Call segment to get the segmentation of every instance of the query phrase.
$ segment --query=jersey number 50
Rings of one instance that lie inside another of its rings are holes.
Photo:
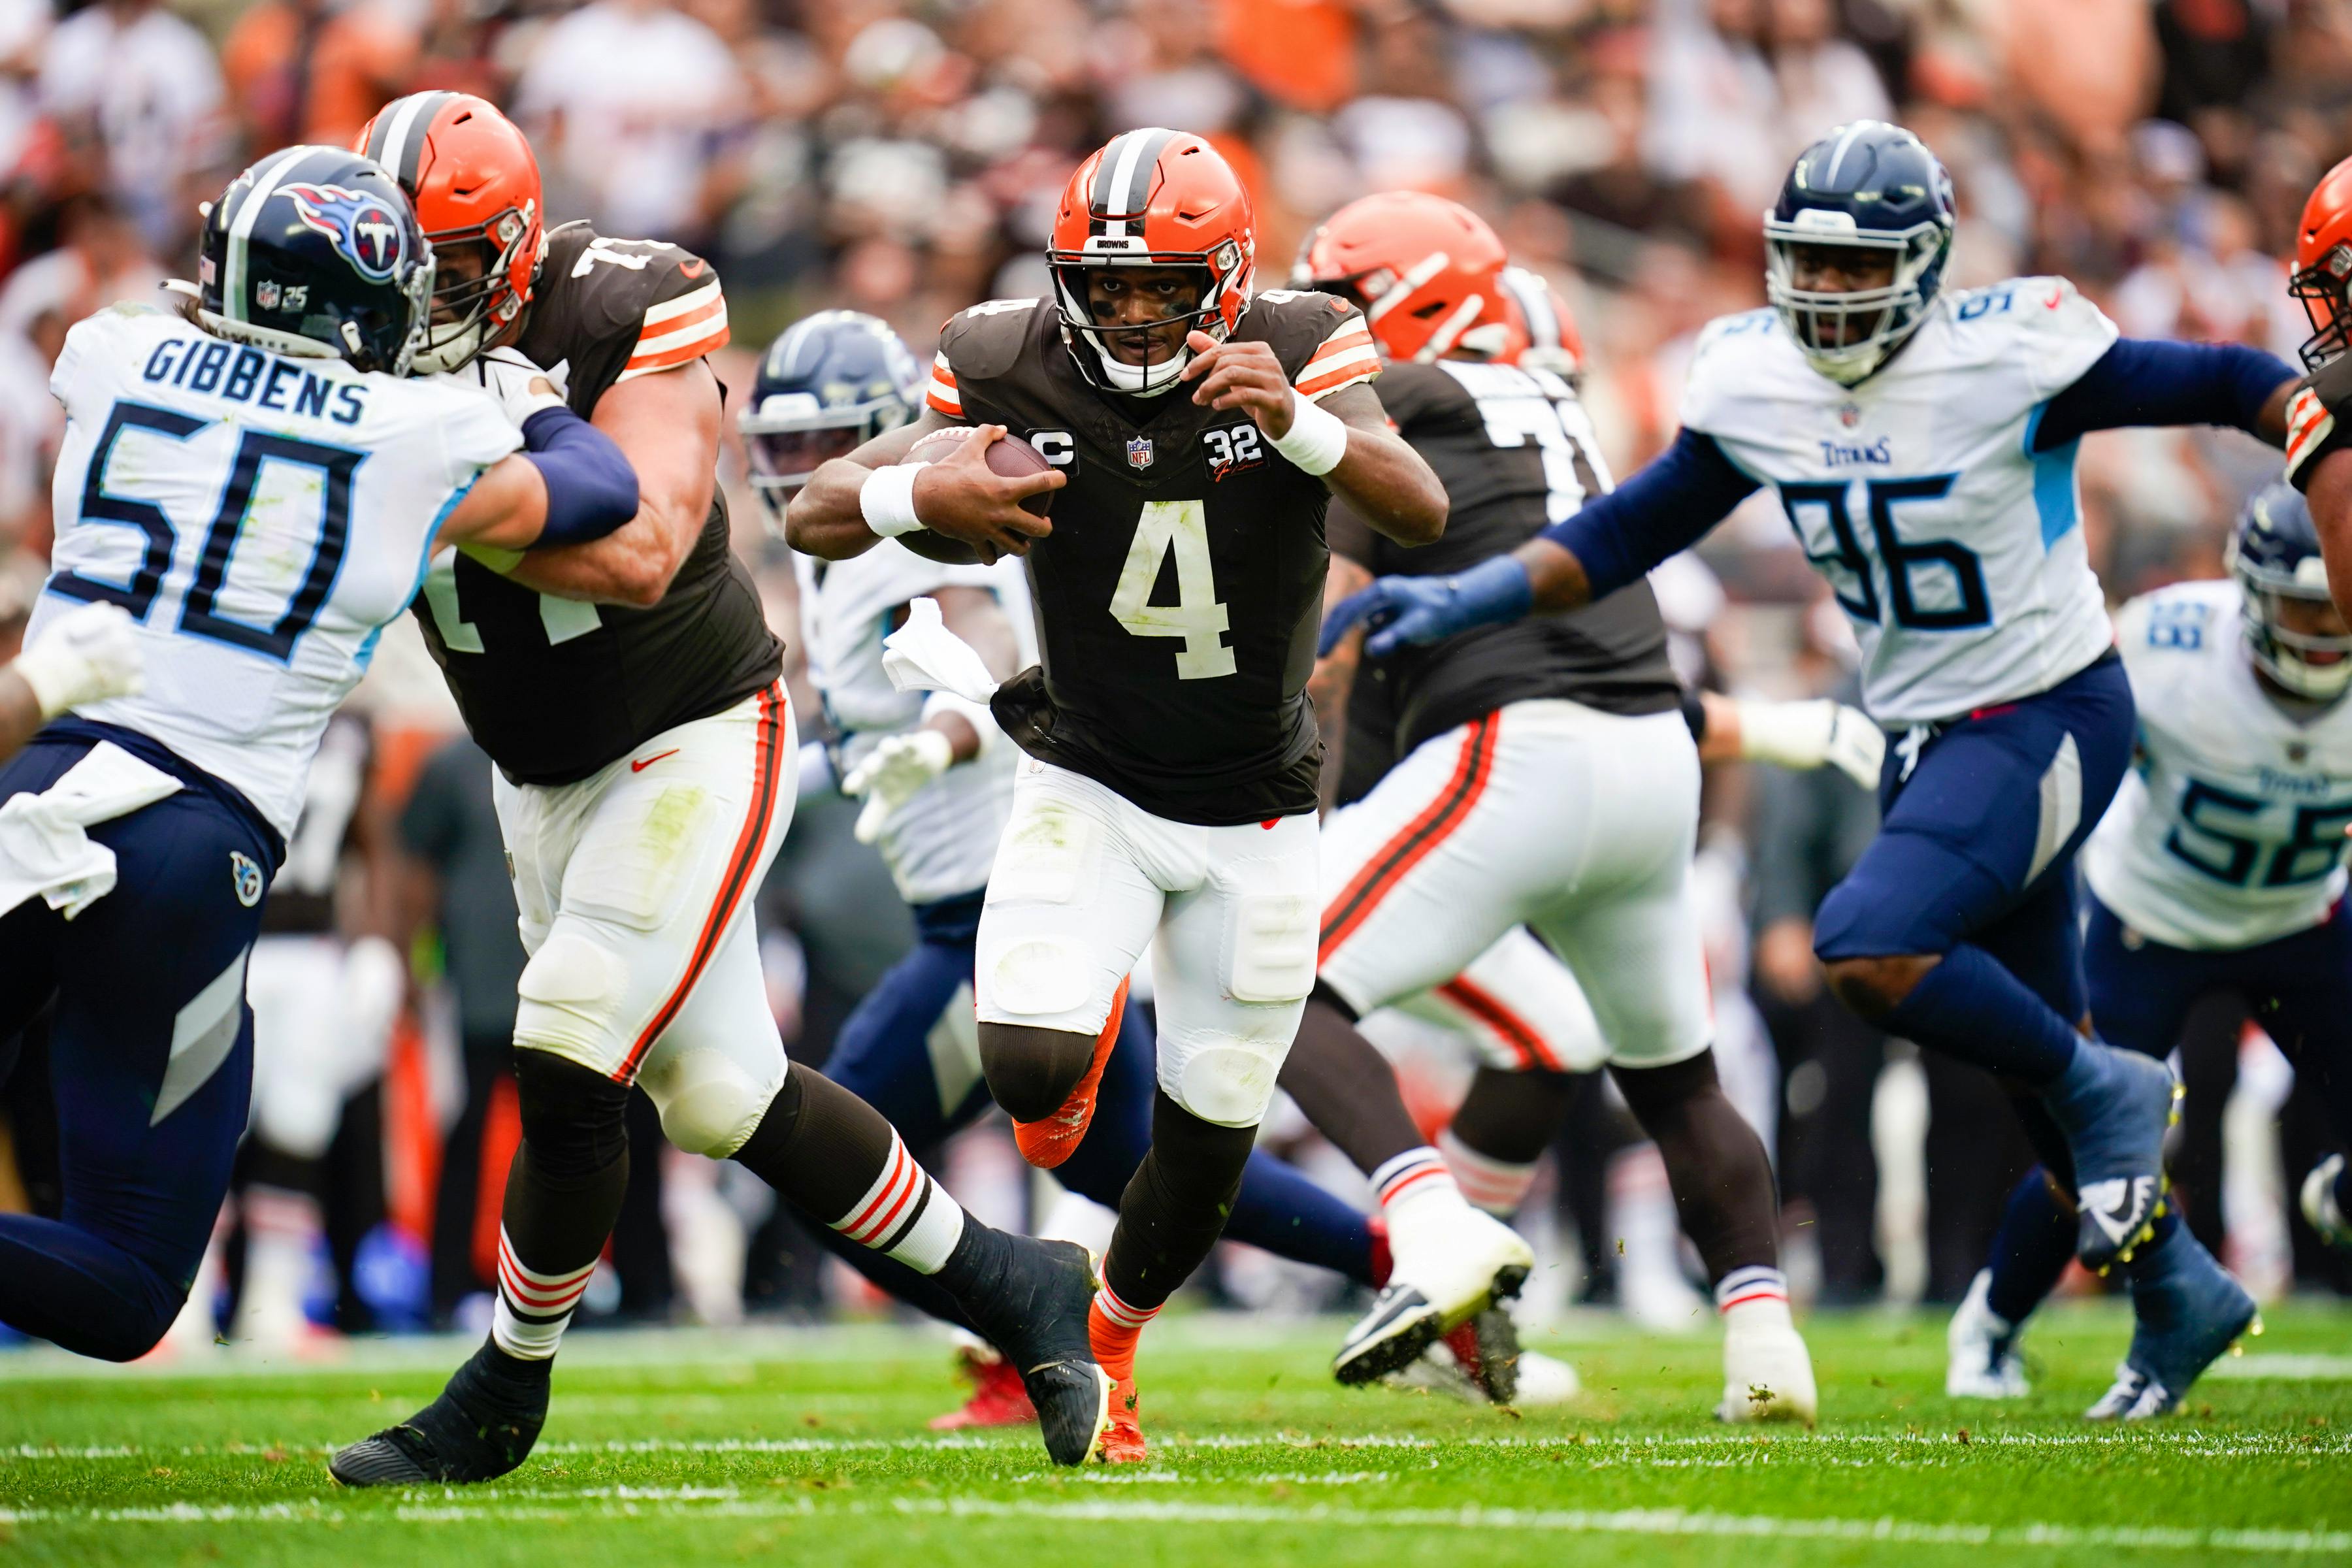
[[[1872,479],[1863,483],[1871,534],[1885,568],[1893,623],[1906,631],[1972,630],[1990,625],[1990,595],[1977,552],[1949,540],[1904,540],[1897,532],[1895,511],[1903,503],[1937,500],[1948,494],[1959,476],[1948,474],[1908,479]],[[1797,529],[1809,558],[1830,575],[1839,604],[1857,619],[1875,623],[1883,618],[1871,556],[1858,533],[1849,508],[1852,481],[1782,482],[1779,487],[1784,508]],[[1923,605],[1915,574],[1931,570],[1948,574],[1942,586],[1948,603]],[[1831,549],[1818,551],[1805,535],[1805,510],[1817,508],[1830,537]]]
[[[353,475],[366,454],[250,429],[240,439],[182,603],[177,629],[286,662],[328,598],[348,547]],[[178,412],[118,401],[89,460],[79,504],[79,521],[131,527],[145,535],[141,563],[126,583],[110,583],[68,571],[52,579],[50,589],[66,596],[116,604],[144,622],[173,564],[179,536],[168,514],[156,503],[110,491],[105,481],[116,444],[126,429],[137,428],[184,442],[210,423]],[[218,607],[240,536],[246,529],[265,464],[274,463],[316,470],[319,477],[318,532],[308,564],[282,609],[264,625],[229,617]]]

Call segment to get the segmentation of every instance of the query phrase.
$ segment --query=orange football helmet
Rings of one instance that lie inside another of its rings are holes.
[[[1427,193],[1399,191],[1369,195],[1342,207],[1309,236],[1292,275],[1293,287],[1334,292],[1360,305],[1381,352],[1391,360],[1432,362],[1458,349],[1501,360],[1514,359],[1525,342],[1500,277],[1508,261],[1501,240],[1486,222],[1462,205]]]
[[[1515,361],[1532,369],[1547,370],[1572,382],[1580,374],[1584,355],[1580,334],[1567,301],[1545,278],[1530,269],[1515,266],[1504,268],[1497,276],[1527,342]]]
[[[417,372],[456,370],[486,349],[513,339],[530,299],[544,234],[541,176],[528,139],[497,108],[479,97],[449,90],[410,93],[383,106],[360,132],[352,146],[389,170],[410,196],[444,277],[453,258],[471,253],[480,264],[447,284],[436,279],[428,339],[413,362]]]
[[[2315,331],[2299,350],[2306,368],[2315,369],[2352,347],[2352,159],[2346,159],[2324,175],[2308,198],[2297,227],[2294,264],[2289,291],[2302,302]]]
[[[1113,354],[1106,337],[1121,330],[1098,323],[1089,307],[1088,273],[1110,267],[1199,268],[1203,280],[1193,310],[1171,317],[1221,342],[1238,325],[1252,299],[1255,242],[1254,210],[1247,192],[1223,156],[1202,137],[1159,127],[1124,132],[1080,164],[1065,187],[1054,224],[1048,256],[1066,342],[1081,374],[1097,386],[1134,395],[1155,396],[1173,387],[1191,353],[1181,349],[1164,363],[1129,364]]]

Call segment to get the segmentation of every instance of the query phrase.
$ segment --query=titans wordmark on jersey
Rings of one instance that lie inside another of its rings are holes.
[[[781,647],[768,629],[756,589],[731,552],[723,491],[716,490],[702,530],[659,603],[642,609],[543,595],[453,550],[436,561],[416,609],[427,640],[474,737],[515,783],[552,785],[576,782],[615,762],[649,735],[728,708],[773,682],[781,669]],[[702,258],[666,243],[613,239],[574,222],[549,233],[518,351],[548,372],[577,415],[588,419],[612,386],[690,363],[727,343],[729,330],[721,283]]]
[[[2116,630],[2138,706],[2140,731],[2135,766],[2084,851],[2084,869],[2093,891],[2129,927],[2166,945],[2191,949],[2236,949],[2271,941],[2320,923],[2346,890],[2345,830],[2352,822],[2352,701],[2291,713],[2261,687],[2244,640],[2242,592],[2233,582],[2181,584],[2133,600],[2119,614]]]
[[[2081,669],[2110,645],[2110,626],[2081,532],[2073,443],[2042,453],[2032,449],[2041,407],[2093,365],[2117,339],[2116,327],[2063,279],[2030,278],[1939,297],[1913,337],[1875,375],[1849,389],[1813,371],[1770,310],[1718,319],[1703,332],[1681,411],[1685,426],[1712,437],[1730,462],[1777,493],[1809,557],[1832,584],[1862,644],[1864,706],[1885,725],[1933,722],[2047,689]]]
[[[810,674],[835,733],[834,763],[837,776],[846,777],[886,737],[915,730],[921,722],[926,693],[898,691],[883,668],[884,639],[897,626],[897,612],[912,599],[949,587],[975,587],[995,594],[1016,629],[1024,658],[1034,658],[1026,583],[1019,561],[1008,558],[992,566],[941,564],[888,541],[851,560],[828,563],[797,554],[802,639]],[[967,763],[955,766],[919,792],[887,820],[877,843],[903,899],[916,905],[971,893],[985,886],[1011,803],[1015,752],[1000,742]]]
[[[331,717],[367,667],[382,627],[415,598],[438,524],[485,468],[520,447],[521,437],[487,396],[457,386],[360,373],[339,360],[287,357],[212,337],[172,314],[118,305],[73,326],[50,381],[68,419],[54,477],[54,567],[31,631],[77,600],[117,603],[138,621],[147,681],[142,694],[83,707],[82,716],[142,731],[244,794],[284,837],[293,835],[313,753]]]

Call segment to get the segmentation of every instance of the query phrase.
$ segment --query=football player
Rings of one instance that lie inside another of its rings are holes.
[[[410,192],[448,272],[436,292],[425,363],[503,386],[543,365],[558,369],[569,406],[611,436],[638,472],[643,503],[626,526],[588,548],[488,561],[463,554],[435,563],[416,609],[473,737],[496,763],[495,800],[513,871],[525,951],[514,1037],[521,1141],[506,1187],[491,1333],[436,1401],[408,1421],[336,1453],[330,1469],[347,1485],[483,1480],[521,1463],[545,1420],[553,1355],[616,1219],[629,1173],[624,1115],[633,1084],[651,1096],[669,1141],[692,1152],[735,1160],[837,1231],[929,1276],[1017,1357],[1056,1462],[1082,1461],[1107,1419],[1108,1385],[1088,1354],[1083,1322],[1091,1274],[1083,1248],[1008,1236],[973,1221],[931,1180],[872,1107],[785,1058],[767,997],[749,907],[792,815],[794,728],[780,682],[781,655],[747,574],[732,554],[716,474],[722,395],[705,356],[728,340],[723,290],[705,260],[663,242],[614,239],[579,223],[541,233],[538,167],[524,136],[485,100],[425,91],[385,105],[358,138]],[[613,609],[579,603],[588,594],[625,602]]]
[[[1482,1013],[1490,1030],[1531,1017],[1594,1019],[1586,1039],[1546,1049],[1544,1029],[1522,1023],[1518,1065],[1544,1071],[1539,1081],[1496,1075],[1464,1106],[1454,1156],[1491,1200],[1509,1168],[1525,1173],[1567,1109],[1548,1089],[1602,1062],[1664,1158],[1684,1226],[1700,1251],[1726,1322],[1726,1419],[1815,1417],[1811,1362],[1790,1318],[1768,1155],[1717,1081],[1701,934],[1688,884],[1697,827],[1699,759],[1652,589],[1641,579],[1573,614],[1483,628],[1398,654],[1382,669],[1397,762],[1326,826],[1318,979],[1283,1080],[1303,1109],[1370,1174],[1387,1211],[1395,1261],[1391,1282],[1342,1345],[1334,1370],[1348,1384],[1393,1372],[1509,1285],[1499,1271],[1527,1268],[1525,1243],[1466,1205],[1437,1149],[1428,1146],[1353,1024],[1365,1014],[1428,990]],[[1294,279],[1360,303],[1384,359],[1383,402],[1401,432],[1442,477],[1454,506],[1445,539],[1429,551],[1398,555],[1338,507],[1330,519],[1334,600],[1387,570],[1436,575],[1465,570],[1525,542],[1611,487],[1588,417],[1564,378],[1524,363],[1521,306],[1506,289],[1504,247],[1485,222],[1458,204],[1419,193],[1390,193],[1344,206],[1310,237]],[[1588,1008],[1517,1006],[1508,957],[1541,970],[1549,961],[1523,921],[1566,963]],[[1509,1252],[1481,1249],[1486,1235],[1508,1237]],[[1496,1151],[1523,1124],[1531,1140]]]
[[[2133,731],[2132,700],[2080,529],[2073,461],[2082,434],[2116,426],[2209,422],[2282,438],[2292,373],[2273,357],[2244,347],[2127,341],[2063,279],[2023,279],[1956,294],[1939,290],[1954,224],[1949,178],[1924,143],[1897,126],[1858,121],[1804,151],[1765,223],[1771,307],[1712,322],[1696,353],[1676,442],[1639,474],[1507,555],[1452,578],[1386,578],[1334,612],[1339,624],[1370,620],[1373,657],[1481,626],[1597,603],[1698,538],[1759,485],[1772,486],[1862,641],[1865,707],[1901,738],[1886,755],[1881,833],[1818,912],[1815,949],[1840,999],[1877,1025],[1999,1074],[2013,1088],[2042,1158],[2078,1200],[2077,1254],[2095,1269],[2126,1259],[2178,1221],[2160,1203],[2161,1147],[2177,1089],[2163,1063],[2077,1032],[2084,1012],[2071,862],[2126,771]]]
[[[368,664],[383,626],[406,608],[428,554],[449,544],[516,551],[577,545],[623,525],[638,508],[635,480],[613,441],[549,398],[519,432],[480,392],[404,378],[425,328],[433,258],[404,195],[383,168],[340,148],[294,147],[252,165],[205,210],[201,277],[178,312],[118,304],[73,326],[50,381],[68,417],[54,484],[59,537],[19,676],[46,706],[78,699],[0,773],[0,1039],[50,1005],[66,1200],[59,1219],[0,1214],[0,1321],[88,1355],[127,1361],[149,1351],[173,1321],[211,1234],[247,1116],[253,1040],[245,982],[266,891],[284,859],[320,733]],[[143,657],[144,691],[120,697],[119,634],[72,607],[119,606]]]
[[[983,654],[1000,679],[1035,658],[1027,587],[1015,559],[991,565],[940,563],[887,542],[854,559],[829,563],[796,555],[809,670],[837,733],[824,771],[866,802],[856,836],[877,844],[915,917],[918,942],[850,1014],[825,1064],[829,1077],[875,1106],[917,1146],[929,1147],[988,1110],[971,1008],[975,940],[990,867],[1011,807],[1016,751],[986,709],[949,693],[901,693],[885,673],[883,640],[919,596],[935,601],[948,628]],[[740,423],[755,493],[779,531],[787,502],[820,463],[917,418],[924,393],[919,364],[886,322],[856,312],[833,310],[802,320],[769,346]],[[1269,1155],[1253,1152],[1225,1232],[1230,1237],[1376,1284],[1374,1236],[1366,1216]],[[1113,1207],[1148,1145],[1153,1042],[1138,1014],[1122,1009],[1121,1042],[1107,1060],[1092,1133],[1055,1171],[1066,1187]],[[976,1391],[954,1426],[1034,1418],[1015,1368],[1000,1355],[969,1360]],[[952,1323],[972,1326],[943,1291],[886,1258],[835,1237],[833,1249],[890,1292]]]
[[[1105,1027],[1133,963],[1152,943],[1160,1033],[1150,1150],[1126,1191],[1089,1325],[1097,1354],[1119,1381],[1109,1459],[1141,1459],[1132,1361],[1139,1333],[1218,1237],[1313,978],[1318,741],[1307,693],[1326,563],[1322,517],[1333,493],[1389,538],[1423,543],[1443,531],[1445,499],[1425,464],[1391,431],[1370,383],[1380,365],[1360,315],[1330,296],[1254,290],[1255,226],[1248,195],[1217,151],[1200,137],[1158,128],[1127,132],[1082,163],[1062,194],[1049,253],[1055,300],[992,300],[958,314],[945,328],[923,418],[819,469],[789,513],[794,544],[824,559],[849,559],[886,537],[1026,555],[1044,658],[994,692],[993,713],[1022,750],[1011,822],[992,870],[976,945],[980,1049],[986,1078],[1034,1163],[1056,1165],[1085,1133],[1110,1041]],[[994,475],[985,447],[1009,430],[1024,436],[1054,467],[1022,479]],[[930,430],[977,424],[956,455],[925,466],[898,462]],[[1033,517],[1021,500],[1055,489],[1058,520]]]
[[[2308,197],[2298,225],[2290,292],[2301,301],[2315,331],[2299,351],[2310,374],[2290,405],[2285,478],[2307,497],[2336,605],[2352,615],[2352,464],[2337,457],[2352,441],[2336,416],[2352,396],[2352,158],[2346,159],[2325,174]]]
[[[2137,765],[2083,853],[2091,901],[2084,957],[2093,1013],[2105,1037],[2159,1058],[2175,1048],[2188,1008],[2209,992],[2239,994],[2327,1108],[2337,1138],[2352,1140],[2352,925],[2343,915],[2345,827],[2352,822],[2352,636],[2329,597],[2317,532],[2302,496],[2283,483],[2256,495],[2240,518],[2231,543],[2231,581],[2182,583],[2129,602],[2118,615],[2118,638],[2140,712]],[[2147,1418],[2176,1409],[2196,1377],[2253,1320],[2254,1303],[2183,1227],[2132,1280],[2136,1333],[2115,1385],[2089,1412],[2094,1417]],[[1986,1270],[1952,1322],[1948,1386],[1953,1394],[2008,1398],[2028,1392],[2016,1346],[2027,1317],[2064,1268],[2063,1213],[2037,1171],[2013,1194]],[[2340,1153],[2310,1173],[2300,1194],[2305,1218],[2335,1246],[2349,1241]]]

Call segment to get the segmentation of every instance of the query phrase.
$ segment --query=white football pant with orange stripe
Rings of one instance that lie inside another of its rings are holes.
[[[1700,924],[1690,882],[1701,782],[1696,749],[1678,711],[1625,718],[1562,700],[1519,701],[1422,743],[1362,798],[1325,822],[1319,978],[1360,1016],[1406,1001],[1418,1015],[1466,1028],[1497,1067],[1585,1069],[1604,1060],[1634,1068],[1670,1065],[1705,1051],[1713,1033]],[[1564,960],[1598,1029],[1590,1035],[1538,943],[1512,938],[1525,924]]]
[[[796,793],[796,728],[779,684],[719,713],[664,731],[590,777],[563,786],[517,785],[494,773],[494,798],[515,884],[527,965],[520,980],[515,1038],[518,1047],[547,1050],[625,1083],[638,1082],[658,1107],[668,1139],[688,1151],[722,1159],[742,1145],[785,1080],[786,1058],[766,994],[751,913],[752,900],[790,822]]]
[[[1018,763],[1013,813],[992,870],[977,940],[975,990],[980,1020],[1097,1035],[1104,1028],[1115,994],[1149,946],[1152,955],[1160,1087],[1190,1113],[1216,1125],[1248,1128],[1262,1121],[1313,984],[1318,822],[1310,814],[1228,826],[1201,826],[1156,816],[1091,778],[1027,757]]]

